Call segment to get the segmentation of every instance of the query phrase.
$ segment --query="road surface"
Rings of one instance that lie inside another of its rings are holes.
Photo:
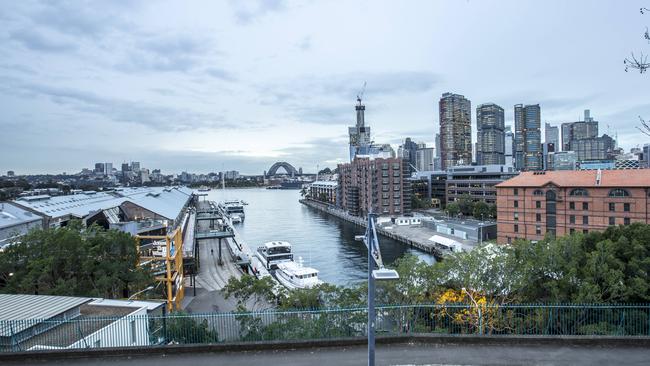
[[[516,345],[438,344],[396,344],[394,345],[379,345],[377,349],[377,365],[586,365],[647,365],[650,358],[650,350],[642,347],[614,347],[538,345]],[[275,365],[289,366],[308,365],[332,365],[341,366],[366,364],[367,357],[366,348],[361,346],[348,347],[318,348],[310,349],[213,353],[189,353],[125,357],[114,357],[98,359],[81,359],[28,362],[24,360],[20,362],[4,362],[5,366],[24,365],[63,365],[67,366],[82,365],[111,366],[133,365],[152,366],[179,365],[205,366],[220,365],[258,365],[262,366]]]

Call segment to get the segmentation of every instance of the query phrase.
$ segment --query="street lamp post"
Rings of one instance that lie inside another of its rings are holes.
[[[368,251],[368,317],[367,324],[368,346],[368,366],[375,366],[375,324],[376,320],[375,299],[375,280],[394,280],[399,279],[398,273],[394,270],[388,269],[384,267],[380,251],[375,225],[376,214],[369,213],[366,232],[365,236],[358,238],[363,240],[367,247]],[[373,269],[376,264],[379,269],[375,270]]]

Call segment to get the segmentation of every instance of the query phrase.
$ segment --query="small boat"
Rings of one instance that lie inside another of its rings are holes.
[[[207,192],[211,190],[211,188],[207,187],[201,187],[197,190],[200,192]]]
[[[271,242],[267,242],[257,248],[257,250],[255,254],[263,266],[268,270],[276,269],[279,263],[288,262],[293,262],[293,255],[291,249],[291,244],[285,241],[273,241]]]
[[[243,201],[237,200],[227,200],[219,203],[219,207],[223,210],[223,212],[235,222],[235,216],[239,217],[238,222],[243,222],[245,218],[244,205]]]
[[[238,223],[242,223],[243,219],[242,218],[239,214],[231,214],[230,217],[232,223],[234,224]]]
[[[284,262],[277,264],[277,268],[274,273],[277,280],[284,286],[289,289],[298,289],[311,288],[323,283],[322,281],[318,279],[318,270],[310,267],[306,267],[302,265],[302,261],[300,258],[298,262],[291,261],[289,262]]]

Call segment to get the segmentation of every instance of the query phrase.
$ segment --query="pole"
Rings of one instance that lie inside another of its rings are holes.
[[[368,214],[368,230],[366,238],[367,241],[368,257],[368,318],[367,322],[368,344],[368,366],[375,366],[375,286],[374,279],[372,275],[372,269],[374,265],[374,259],[372,255],[372,244],[374,240],[373,233],[371,228],[372,222],[372,214]]]

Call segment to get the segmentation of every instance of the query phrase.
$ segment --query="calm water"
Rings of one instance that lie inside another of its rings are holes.
[[[367,268],[367,252],[364,244],[354,240],[354,236],[363,234],[364,229],[304,206],[298,202],[300,195],[298,190],[270,190],[269,189],[239,189],[213,190],[207,193],[210,200],[219,201],[225,199],[241,199],[249,203],[245,208],[246,219],[244,223],[235,225],[238,231],[253,251],[261,244],[268,241],[282,240],[291,242],[295,255],[303,258],[304,263],[319,270],[319,277],[326,282],[339,285],[348,285],[365,279]],[[406,253],[412,253],[430,263],[434,261],[433,256],[387,238],[379,237],[384,263],[391,263]]]

